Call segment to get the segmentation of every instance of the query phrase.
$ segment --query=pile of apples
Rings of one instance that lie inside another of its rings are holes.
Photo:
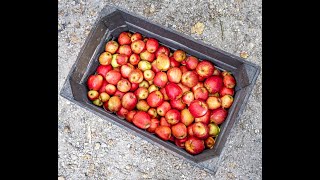
[[[105,51],[99,55],[98,61],[100,63],[96,70],[95,74],[90,75],[87,81],[88,91],[87,95],[94,105],[101,106],[107,111],[115,114],[120,118],[132,123],[137,127],[154,134],[164,141],[171,141],[181,148],[183,148],[189,153],[193,155],[199,154],[206,148],[210,149],[214,147],[215,140],[220,131],[220,126],[225,120],[228,114],[228,110],[233,103],[236,83],[235,79],[231,73],[217,69],[214,64],[207,60],[201,60],[195,57],[187,55],[184,51],[179,49],[174,51],[163,45],[159,44],[157,39],[145,37],[138,32],[133,33],[129,32],[122,32],[117,39],[108,41],[105,45]]]

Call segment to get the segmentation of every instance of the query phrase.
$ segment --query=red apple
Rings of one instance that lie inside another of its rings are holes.
[[[213,138],[214,137],[208,137],[205,141],[204,139],[205,146],[206,148],[211,149],[214,147],[215,141]]]
[[[147,113],[143,111],[137,111],[132,120],[133,124],[139,128],[144,129],[146,129],[150,127],[151,123],[151,119],[148,113]]]
[[[112,70],[112,66],[110,65],[99,65],[97,68],[96,73],[102,75],[104,78],[108,72]]]
[[[107,73],[105,78],[108,83],[110,84],[117,85],[117,84],[120,80],[121,78],[121,74],[120,72],[115,70],[112,70]]]
[[[140,58],[141,60],[145,60],[151,62],[153,62],[155,60],[155,56],[154,53],[150,53],[149,51],[145,50],[143,50],[140,54]]]
[[[180,62],[181,65],[186,67],[186,59]],[[188,68],[187,67],[187,69],[188,69]]]
[[[181,148],[185,148],[185,142],[186,142],[188,138],[186,137],[182,139],[176,139],[176,137],[174,142],[176,143],[174,144]]]
[[[182,74],[188,71],[189,71],[186,66],[185,67],[184,65],[179,67],[181,70]]]
[[[155,74],[151,69],[147,69],[149,70],[145,70],[143,73],[144,77],[145,80],[149,81],[154,79],[155,75]]]
[[[133,92],[137,89],[139,88],[139,84],[137,83],[131,83],[131,87],[130,91]]]
[[[143,40],[145,43],[146,43],[149,38],[148,37],[144,37]]]
[[[128,78],[128,76],[130,73],[134,68],[134,66],[128,63],[129,64],[125,64],[120,67],[120,72],[122,76],[122,77],[127,78]]]
[[[186,59],[186,53],[184,51],[177,49],[179,50],[174,51],[173,56],[176,61],[180,62]]]
[[[116,112],[116,115],[121,119],[125,119],[126,115],[130,112],[128,110],[123,107],[121,107],[119,111]]]
[[[128,115],[127,113],[125,118],[128,122],[132,123],[133,118],[137,111],[136,110],[132,110],[128,112]]]
[[[108,101],[108,110],[112,112],[116,112],[120,110],[121,106],[121,99],[117,96],[112,96]]]
[[[230,72],[223,71],[225,72],[222,73],[224,86],[226,86],[228,88],[234,88],[236,84],[235,78],[234,78]]]
[[[105,92],[106,92],[111,96],[115,94],[116,90],[117,90],[115,85],[111,84],[107,84],[105,88]]]
[[[171,108],[171,106],[169,102],[165,101],[158,107],[157,108],[157,114],[161,116],[165,116],[165,115]]]
[[[150,70],[151,68],[151,63],[147,61],[143,60],[138,63],[138,67],[141,71]]]
[[[140,56],[137,54],[132,54],[129,58],[129,63],[133,65],[137,65],[140,61]]]
[[[183,110],[186,106],[186,105],[182,100],[181,98],[177,99],[170,100],[170,104],[172,108],[179,110]]]
[[[155,53],[156,59],[158,56],[158,55],[162,53],[168,56],[169,56],[170,52],[169,48],[168,48],[164,46],[159,46]]]
[[[112,58],[112,54],[109,52],[104,52],[99,56],[98,60],[101,65],[110,65],[111,63]]]
[[[199,100],[195,100],[191,102],[189,108],[190,113],[191,113],[195,118],[200,117],[206,114],[208,110],[208,104],[207,106],[206,102]]]
[[[210,118],[211,112],[208,110],[206,114],[200,117],[195,118],[195,122],[201,122],[207,125],[210,123]]]
[[[171,82],[169,82],[165,87],[166,93],[170,100],[174,99],[178,99],[178,98],[182,97],[182,93],[183,93],[181,88],[176,84]]]
[[[193,126],[193,130],[192,128],[194,136],[200,139],[204,140],[208,138],[209,136],[209,129],[207,125],[201,122],[195,122]]]
[[[141,34],[137,32],[135,32],[131,37],[131,42],[133,42],[137,40],[142,40],[143,38]]]
[[[150,127],[148,128],[147,129],[148,132],[153,133],[154,133],[156,128],[159,126],[160,122],[158,119],[154,118],[151,119]]]
[[[160,126],[166,126],[171,128],[171,124],[170,124],[166,121],[165,117],[161,117],[160,120]]]
[[[89,99],[90,101],[91,99],[91,101],[99,98],[99,92],[95,90],[89,90],[87,93],[87,95]]]
[[[157,72],[155,75],[153,82],[156,86],[161,87],[159,88],[165,87],[166,83],[167,85],[168,79],[167,74],[165,72],[159,71],[161,72]]]
[[[103,80],[103,81],[101,88],[100,86],[99,93],[106,92],[106,87],[108,83],[106,80]]]
[[[117,64],[122,65],[127,64],[128,60],[128,56],[123,54],[119,54],[116,56],[116,60]]]
[[[183,93],[188,92],[186,91],[190,91],[190,88],[180,83],[176,84],[181,88]]]
[[[176,124],[171,127],[172,133],[173,136],[177,139],[182,139],[186,137],[187,135],[187,127],[182,123],[180,122]]]
[[[156,108],[148,108],[150,109],[146,112],[149,114],[151,118],[156,118],[157,117],[157,113]]]
[[[124,44],[128,45],[131,44],[131,38],[132,34],[129,32],[122,32],[118,37],[118,42],[120,45],[124,45]]]
[[[152,65],[151,70],[155,72],[156,73],[160,72],[161,71],[157,68],[156,61],[154,61],[150,64]]]
[[[161,139],[165,141],[169,140],[171,136],[171,128],[166,126],[160,126],[162,125],[158,126],[155,130],[155,134]]]
[[[151,53],[155,53],[159,46],[159,42],[155,39],[153,38],[149,38],[146,43],[146,49]]]
[[[155,91],[158,91],[160,89],[155,85],[153,84],[149,86],[148,90],[149,94]],[[161,90],[160,92],[162,93]]]
[[[185,143],[185,148],[187,152],[193,155],[196,155],[202,152],[205,148],[204,141],[192,136],[190,137],[189,137]]]
[[[199,88],[194,91],[194,98],[197,99],[205,101],[207,100],[209,94],[206,88],[202,87]]]
[[[219,125],[224,122],[228,114],[228,111],[220,107],[220,108],[213,110],[212,111],[210,118],[210,122],[214,123],[218,125]]]
[[[233,96],[229,95],[225,95],[220,98],[221,100],[221,107],[227,109],[225,108],[230,108],[233,103],[234,99]]]
[[[229,95],[233,96],[234,94],[234,88],[228,88],[224,86],[223,86],[220,91],[219,93],[221,97],[225,95]]]
[[[132,52],[136,54],[140,54],[141,52],[145,50],[145,43],[141,40],[137,40],[133,42],[132,41],[131,46]]]
[[[136,103],[136,108],[141,111],[147,112],[148,111],[150,107],[147,102],[146,100],[141,100],[143,99],[139,100],[137,104]]]
[[[159,54],[156,60],[156,67],[161,71],[167,71],[170,67],[170,60],[168,56],[162,53],[160,54]]]
[[[181,112],[181,121],[184,125],[188,126],[192,124],[194,122],[194,118],[190,112],[186,107],[185,110],[184,108]]]
[[[199,81],[198,79],[198,75],[193,71],[188,71],[184,73],[183,72],[181,79],[181,83],[186,86],[190,88],[195,87],[193,86],[197,85],[198,81]]]
[[[168,123],[172,125],[174,125],[178,123],[181,119],[181,115],[179,111],[175,109],[170,109],[165,115],[165,117]]]
[[[150,93],[147,98],[147,103],[148,103],[150,107],[156,107],[160,106],[163,102],[164,101],[162,93],[159,91],[154,91]]]
[[[176,67],[172,67],[174,68],[170,68],[167,72],[167,75],[168,79],[170,82],[179,83],[182,77],[182,73],[180,69],[181,68]]]
[[[131,83],[141,83],[143,80],[143,72],[139,69],[135,69],[133,70],[129,73],[128,78]]]
[[[101,92],[99,95],[99,98],[103,103],[109,100],[110,99],[110,95],[109,94],[105,92]]]
[[[211,76],[205,80],[204,83],[205,88],[210,92],[208,93],[212,93],[213,94],[217,92],[220,92],[221,88],[222,90],[223,85],[223,81],[221,77],[222,76]]]
[[[184,93],[183,92],[182,101],[189,106],[192,101],[194,101],[195,97],[194,99],[194,94],[190,91],[188,91]]]
[[[189,70],[193,70],[196,69],[197,66],[199,62],[197,58],[192,56],[188,56],[190,57],[187,57],[185,61],[186,61],[186,66]]]
[[[208,105],[208,109],[213,110],[218,108],[221,107],[221,99],[219,97],[211,96],[206,100],[206,102]]]
[[[137,96],[138,100],[143,99],[147,99],[147,98],[149,94],[148,89],[144,87],[140,87],[133,93]]]
[[[180,67],[180,62],[176,61],[173,57],[169,57],[170,63],[170,67]]]
[[[221,75],[221,73],[219,69],[215,68],[215,69],[212,75],[219,75],[217,76]]]
[[[134,109],[135,108],[138,101],[138,98],[133,94],[135,93],[129,92],[128,92],[124,94],[121,100],[122,104],[122,108],[123,107],[129,110],[130,111]]]
[[[122,98],[123,97],[125,93],[120,91],[120,90],[117,89],[115,93],[114,92],[114,96],[118,96],[121,100]]]
[[[98,91],[101,87],[103,83],[103,76],[102,76],[98,74],[93,74],[95,75],[90,75],[87,81],[87,85],[89,89],[90,90],[94,90]]]
[[[130,46],[128,45],[121,45],[118,50],[119,54],[122,54],[128,56],[126,57],[130,57],[132,53],[132,50]]]
[[[197,88],[204,87],[203,82],[198,82],[195,86],[191,88],[192,92],[194,93]]]
[[[164,97],[165,102],[166,101],[169,100],[169,97],[167,96],[165,88],[161,88],[160,91],[163,95]]]
[[[112,40],[113,41],[108,41],[105,46],[105,51],[111,53],[112,54],[116,53],[116,52],[118,49],[119,48],[119,44],[117,42]]]
[[[209,123],[211,124],[208,124],[209,132],[209,136],[215,137],[220,133],[220,129],[219,126],[213,123]]]
[[[206,78],[213,75],[213,73],[215,69],[214,65],[210,62],[206,60],[204,60],[199,62],[196,68],[196,73],[200,76]]]
[[[194,136],[193,129],[192,131],[194,123],[193,123],[188,126],[187,127],[188,136]]]

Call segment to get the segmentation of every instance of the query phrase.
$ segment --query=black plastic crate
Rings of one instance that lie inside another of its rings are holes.
[[[233,125],[242,112],[257,78],[260,72],[260,67],[241,58],[214,47],[193,39],[180,33],[153,23],[144,18],[121,9],[109,6],[101,11],[99,16],[89,34],[74,64],[60,93],[64,97],[87,109],[103,118],[112,122],[134,134],[135,134],[150,142],[159,146],[170,152],[173,152],[195,163],[207,160],[218,156],[221,152],[228,137],[230,131]],[[107,41],[117,38],[122,31],[138,32],[145,36],[156,38],[162,44],[174,50],[179,49],[183,50],[189,55],[195,56],[200,59],[205,59],[210,61],[219,69],[231,72],[234,76],[237,83],[235,89],[234,101],[228,112],[228,117],[221,126],[220,133],[216,140],[215,145],[213,149],[206,149],[201,153],[197,155],[191,155],[171,142],[162,140],[155,135],[138,128],[134,125],[106,111],[101,107],[95,106],[87,97],[87,93],[88,89],[86,83],[88,77],[95,72],[99,64],[98,59],[99,55],[104,51],[104,47]]]

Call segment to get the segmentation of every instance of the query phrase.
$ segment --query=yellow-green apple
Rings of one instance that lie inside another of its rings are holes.
[[[211,124],[208,124],[209,132],[209,136],[215,137],[220,133],[220,129],[219,126],[213,123],[209,123]]]
[[[110,65],[111,63],[112,58],[112,54],[109,52],[105,52],[101,53],[101,54],[98,59],[98,60],[101,65]]]
[[[151,68],[151,63],[145,60],[143,60],[138,63],[138,67],[141,71],[150,70]]]
[[[99,98],[103,103],[109,100],[110,99],[110,95],[109,94],[105,92],[101,92],[99,95]]]
[[[163,53],[159,54],[156,60],[156,67],[161,71],[167,71],[170,67],[170,60],[168,56]]]
[[[159,90],[159,89],[156,85],[152,84],[151,84],[148,89],[148,92],[151,93],[151,92]],[[161,91],[161,93],[162,93],[162,92]]]
[[[141,60],[145,60],[151,62],[153,62],[155,60],[155,56],[154,53],[151,53],[145,49],[146,50],[143,50],[140,54],[140,58]]]
[[[220,98],[221,100],[221,107],[227,109],[225,108],[230,108],[233,103],[234,99],[233,96],[226,94],[228,95],[225,95]]]
[[[99,92],[95,90],[89,90],[87,93],[87,95],[89,99],[90,101],[91,99],[91,101],[99,98]]]
[[[143,99],[147,99],[147,98],[149,94],[148,89],[144,87],[140,87],[134,91],[134,93],[138,99],[138,100]]]
[[[189,127],[189,125],[190,125],[194,122],[194,118],[190,112],[186,107],[185,109],[181,110],[181,122],[185,125]]]
[[[102,106],[103,104],[103,102],[98,98],[99,99],[95,99],[91,102],[95,105],[98,106]]]
[[[147,102],[146,100],[141,99],[141,101],[140,99],[136,105],[136,108],[141,111],[147,112],[148,111],[150,107]]]
[[[176,61],[180,62],[186,59],[186,53],[183,51],[179,49],[175,51],[174,50],[173,56]]]
[[[206,102],[208,105],[208,109],[213,110],[218,108],[221,107],[221,99],[219,97],[211,96],[206,100]]]
[[[139,69],[135,69],[133,70],[129,73],[128,78],[131,83],[141,83],[143,80],[143,72]]]
[[[131,84],[128,79],[122,79],[118,81],[117,85],[117,89],[122,92],[126,93],[127,92],[131,89]]]
[[[145,80],[149,81],[153,80],[155,76],[155,72],[154,72],[150,69],[148,69],[143,72],[144,78]]]
[[[112,112],[116,112],[120,110],[121,106],[121,99],[117,96],[111,96],[109,100],[108,101],[108,110]]]
[[[157,117],[157,113],[156,108],[148,108],[150,109],[146,112],[149,114],[151,118],[156,118]]]

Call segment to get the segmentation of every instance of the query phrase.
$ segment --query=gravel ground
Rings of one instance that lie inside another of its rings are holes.
[[[216,174],[212,174],[177,157],[109,122],[99,117],[58,95],[58,179],[189,179],[262,179],[262,86],[261,82],[262,76],[261,71],[243,114],[235,124],[226,143]],[[262,67],[262,7],[262,0],[240,0],[195,1],[189,0],[182,1],[174,0],[136,0],[132,1],[118,0],[109,1],[103,0],[58,0],[58,49],[58,85],[59,93],[71,68],[75,61],[79,52],[101,9],[106,5],[114,5],[135,13],[159,24],[185,34],[238,56],[245,57],[249,61]]]

